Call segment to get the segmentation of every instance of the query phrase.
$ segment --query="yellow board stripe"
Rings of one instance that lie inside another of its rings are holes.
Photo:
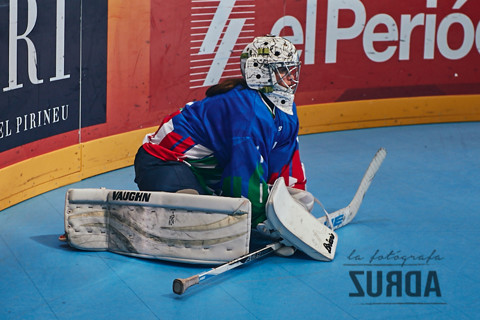
[[[0,204],[0,211],[8,207],[27,199],[56,188],[65,185],[81,180],[80,171],[81,154],[80,150],[80,146],[76,145],[61,149],[16,163],[10,166],[0,169]]]
[[[420,97],[340,102],[301,106],[297,109],[300,122],[300,134],[307,134],[343,130],[390,126],[448,122],[480,121],[480,95],[457,95],[453,96],[442,96]]]
[[[155,131],[157,127],[152,127],[106,137],[61,149],[22,161],[7,167],[0,169],[0,211],[20,202],[56,188],[77,182],[92,176],[132,165],[134,157],[146,134]]]

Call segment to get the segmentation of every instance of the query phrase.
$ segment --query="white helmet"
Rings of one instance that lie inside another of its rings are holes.
[[[247,45],[241,54],[240,63],[242,74],[246,81],[248,87],[262,92],[281,110],[288,114],[293,114],[292,108],[294,97],[298,84],[300,69],[300,63],[296,48],[291,42],[281,37],[270,35],[256,37],[253,42]]]

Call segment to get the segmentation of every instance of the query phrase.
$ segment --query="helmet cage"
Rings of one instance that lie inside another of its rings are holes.
[[[296,61],[278,62],[270,63],[260,62],[257,58],[249,57],[245,63],[244,76],[247,83],[250,88],[258,90],[262,90],[266,87],[272,87],[273,90],[283,91],[294,94],[296,91],[298,85],[300,72],[300,62]]]
[[[288,61],[290,62],[278,62],[269,64],[269,66],[271,73],[272,82],[275,89],[280,91],[285,90],[290,93],[295,94],[298,86],[299,81],[300,69],[300,62]],[[278,88],[279,85],[283,88]]]
[[[257,58],[249,57],[245,63],[244,75],[248,86],[253,89],[260,91],[266,95],[278,108],[286,113],[292,115],[293,113],[292,108],[295,93],[297,89],[300,71],[300,62],[298,61],[279,62],[269,63],[260,63]]]

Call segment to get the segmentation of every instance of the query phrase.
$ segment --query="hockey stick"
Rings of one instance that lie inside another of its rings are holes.
[[[335,230],[346,225],[353,220],[374,177],[386,156],[386,149],[380,148],[373,158],[366,171],[352,200],[348,206],[338,210],[328,215],[332,228]],[[280,241],[267,245],[267,246],[252,253],[247,254],[211,270],[184,279],[178,278],[173,281],[173,292],[179,295],[183,294],[188,288],[197,284],[210,278],[247,263],[265,256],[279,249],[284,246]],[[317,219],[322,222],[327,224],[327,215]]]
[[[183,294],[188,288],[208,279],[215,276],[242,265],[261,258],[273,252],[283,246],[283,245],[277,242],[268,245],[263,248],[251,253],[247,254],[229,262],[218,267],[212,269],[206,272],[201,273],[184,279],[178,278],[173,281],[173,292],[179,295]]]
[[[353,220],[357,213],[365,195],[374,177],[381,165],[386,156],[386,151],[384,148],[380,148],[374,156],[365,173],[353,198],[349,205],[346,207],[329,214],[328,215],[333,230],[335,230],[346,225]],[[327,215],[319,218],[318,220],[326,224],[327,224]],[[322,207],[324,206],[320,204]]]

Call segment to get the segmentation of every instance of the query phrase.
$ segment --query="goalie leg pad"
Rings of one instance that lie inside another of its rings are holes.
[[[108,249],[107,227],[108,211],[108,205],[107,201],[109,189],[71,189],[66,192],[64,218],[65,230],[69,244],[74,247],[80,249],[87,249],[93,251],[103,251]]]
[[[305,207],[293,198],[285,185],[283,178],[279,178],[275,182],[270,192],[266,207],[267,220],[280,234],[282,238],[314,259],[324,261],[330,261],[334,258],[338,239],[337,234],[332,230],[327,227],[305,209]]]
[[[160,192],[145,192],[121,190],[91,189],[72,189],[67,192],[65,216],[65,228],[70,246],[84,250],[107,250],[117,253],[139,257],[191,263],[216,264],[227,262],[248,253],[250,237],[251,205],[247,199]]]

